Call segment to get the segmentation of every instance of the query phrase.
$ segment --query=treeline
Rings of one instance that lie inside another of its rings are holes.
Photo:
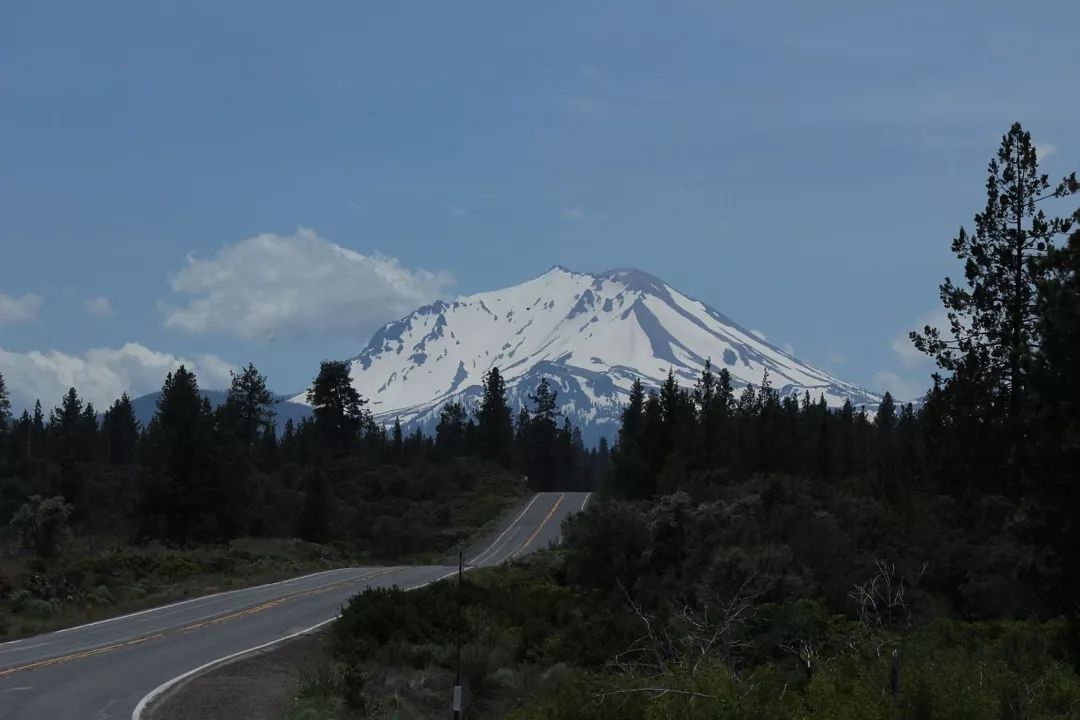
[[[44,506],[51,514],[47,523],[68,522],[89,532],[125,533],[130,539],[188,543],[220,542],[244,535],[298,537],[319,542],[360,539],[390,553],[395,548],[420,549],[433,528],[447,525],[447,519],[419,516],[415,504],[474,487],[479,468],[527,479],[527,486],[537,489],[594,487],[609,467],[607,448],[586,450],[579,431],[557,412],[556,393],[545,380],[516,415],[507,404],[504,380],[496,367],[484,376],[484,397],[471,418],[459,403],[445,405],[434,437],[403,433],[399,421],[389,428],[376,423],[352,383],[347,362],[325,361],[307,394],[313,409],[311,419],[286,422],[280,435],[275,430],[272,395],[263,376],[253,364],[234,374],[224,402],[215,408],[201,393],[196,376],[183,365],[165,378],[152,421],[142,428],[126,393],[101,414],[72,387],[46,417],[39,400],[33,410],[12,418],[8,393],[0,374],[0,519],[35,518],[45,498],[57,498]],[[55,543],[27,543],[46,555],[56,553]]]
[[[557,392],[544,377],[534,393],[528,396],[529,405],[520,407],[515,416],[507,404],[505,382],[496,366],[485,375],[482,396],[475,418],[469,418],[461,403],[447,403],[441,411],[434,440],[434,450],[441,456],[472,455],[518,469],[527,476],[529,488],[538,491],[594,489],[606,477],[610,464],[610,451],[606,438],[601,438],[597,448],[584,447],[581,431],[558,411]]]
[[[1014,124],[988,168],[986,209],[976,215],[974,232],[961,231],[951,246],[965,267],[963,284],[947,278],[940,288],[950,328],[927,327],[911,335],[915,346],[935,359],[939,368],[920,407],[897,406],[889,392],[871,415],[848,404],[830,411],[823,398],[780,398],[767,379],[736,394],[726,369],[716,374],[707,365],[693,390],[681,388],[671,374],[658,392],[647,393],[637,382],[622,418],[608,489],[618,498],[641,499],[683,490],[707,500],[720,487],[761,475],[801,476],[831,489],[878,499],[906,522],[942,498],[953,498],[962,513],[994,497],[1016,514],[1012,524],[1019,541],[1047,551],[1046,562],[1029,572],[1033,586],[1052,576],[1056,607],[1071,609],[1080,593],[1080,576],[1071,570],[1080,565],[1080,234],[1071,228],[1080,211],[1069,217],[1048,217],[1043,206],[1080,190],[1074,173],[1055,186],[1040,172],[1030,135]],[[946,519],[951,525],[978,522],[970,515]]]

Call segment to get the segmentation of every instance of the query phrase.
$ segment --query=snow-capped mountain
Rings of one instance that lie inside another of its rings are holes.
[[[443,404],[457,400],[472,409],[480,395],[483,375],[496,365],[505,377],[512,408],[521,405],[544,377],[557,388],[562,411],[592,439],[617,432],[619,414],[634,379],[640,377],[647,386],[659,386],[671,368],[681,384],[692,386],[708,358],[716,368],[728,368],[736,387],[760,383],[765,370],[781,395],[809,391],[814,399],[823,394],[830,405],[877,402],[879,397],[800,361],[748,331],[714,309],[679,292],[649,274],[634,269],[582,274],[557,266],[537,278],[515,286],[428,305],[380,329],[351,364],[353,384],[366,399],[376,419],[389,424],[398,416],[404,425],[432,430]],[[307,402],[300,394],[292,402]]]

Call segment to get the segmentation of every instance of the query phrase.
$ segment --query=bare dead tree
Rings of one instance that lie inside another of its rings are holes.
[[[894,698],[899,697],[901,690],[902,658],[902,642],[912,623],[912,607],[907,598],[904,578],[898,575],[894,564],[878,559],[875,563],[876,573],[869,581],[855,584],[848,596],[856,603],[858,619],[877,657],[888,655],[890,662],[889,690]],[[913,584],[917,584],[927,569],[928,563],[924,562]],[[889,633],[900,635],[898,643]]]
[[[643,676],[649,678],[659,678],[674,671],[693,679],[706,663],[719,662],[730,668],[737,663],[742,649],[748,644],[744,639],[744,628],[753,615],[756,593],[752,591],[754,577],[750,575],[729,599],[699,605],[686,601],[669,603],[680,609],[664,621],[645,611],[620,584],[630,610],[641,622],[644,633],[610,662],[623,676]],[[614,697],[625,703],[627,696],[644,695],[650,701],[670,694],[685,697],[692,703],[696,700],[717,698],[707,694],[656,684],[648,684],[640,687],[601,689],[593,699],[599,704]]]
[[[876,573],[869,581],[855,584],[848,595],[856,602],[859,621],[865,628],[877,631],[888,629],[898,629],[910,626],[911,620],[911,610],[905,596],[906,591],[904,579],[896,574],[895,565],[882,560],[875,561]]]

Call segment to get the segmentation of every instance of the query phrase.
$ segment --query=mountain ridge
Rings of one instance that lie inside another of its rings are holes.
[[[613,436],[632,381],[639,376],[647,386],[656,387],[671,370],[682,385],[692,386],[707,358],[718,368],[728,367],[735,388],[759,384],[766,369],[781,396],[809,391],[813,397],[824,395],[829,405],[877,403],[879,396],[799,360],[708,305],[671,287],[653,274],[629,267],[594,273],[575,272],[557,264],[541,275],[513,286],[431,303],[376,330],[368,344],[350,360],[354,386],[367,400],[376,420],[388,424],[399,418],[406,427],[420,426],[430,432],[444,403],[458,400],[471,410],[479,398],[483,373],[497,365],[507,381],[508,400],[516,409],[545,377],[560,391],[560,409],[590,437]],[[306,405],[303,393],[290,401]]]

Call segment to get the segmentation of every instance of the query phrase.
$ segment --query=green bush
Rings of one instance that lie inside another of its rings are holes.
[[[200,574],[200,566],[188,559],[180,556],[170,555],[160,560],[156,569],[156,574],[166,578],[172,581],[178,581],[193,577]]]
[[[37,597],[25,590],[19,590],[11,595],[10,604],[13,611],[37,619],[46,619],[54,615],[61,608],[58,600],[48,600]]]

